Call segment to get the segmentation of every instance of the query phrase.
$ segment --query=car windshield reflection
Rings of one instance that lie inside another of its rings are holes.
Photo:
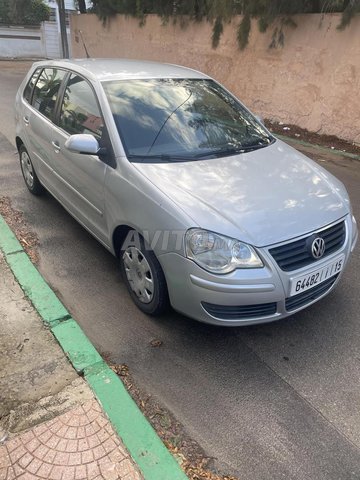
[[[118,80],[103,82],[103,86],[109,101],[117,129],[121,138],[128,157],[131,161],[174,161],[193,160],[229,156],[250,151],[267,146],[275,141],[262,124],[225,90],[212,80],[204,79],[144,79],[142,80]]]

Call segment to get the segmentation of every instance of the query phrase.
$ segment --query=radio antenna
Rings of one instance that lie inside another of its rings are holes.
[[[79,33],[81,38],[82,42],[86,55],[87,58],[91,58],[88,52],[81,30],[78,30]]]

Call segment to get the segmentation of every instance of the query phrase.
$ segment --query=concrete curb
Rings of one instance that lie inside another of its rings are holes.
[[[101,405],[117,433],[121,438],[133,459],[137,464],[146,480],[186,480],[187,477],[135,403],[116,374],[109,368],[85,334],[60,301],[30,260],[4,219],[0,214],[0,247],[9,265],[26,296],[30,299],[43,321],[49,328],[66,354],[69,360],[77,372],[85,378]]]
[[[287,143],[293,143],[305,146],[306,147],[312,147],[322,151],[325,153],[327,153],[335,155],[340,155],[358,161],[360,161],[360,156],[352,153],[345,152],[341,150],[333,149],[315,144],[310,143],[302,140],[295,139],[292,137],[287,136],[280,134],[274,134],[274,136]]]

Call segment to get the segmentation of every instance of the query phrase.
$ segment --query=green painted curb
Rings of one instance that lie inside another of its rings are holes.
[[[122,438],[132,457],[143,472],[147,472],[145,476],[147,480],[186,480],[187,478],[172,455],[171,455],[135,403],[120,380],[114,372],[106,366],[103,368],[95,366],[85,370],[85,377],[92,388],[118,434]]]
[[[1,234],[0,238],[1,248],[6,256],[7,255],[16,252],[22,251],[23,249],[21,245],[15,236],[12,231],[8,226],[3,217],[0,214],[0,234]]]
[[[83,373],[86,367],[103,362],[102,358],[94,347],[78,324],[73,319],[69,319],[58,324],[51,328],[53,334],[64,351],[75,369],[79,373]]]
[[[47,284],[32,263],[26,253],[23,250],[22,252],[5,255],[9,265],[24,292],[29,298],[44,321],[49,325],[70,317],[68,312],[52,290]]]
[[[333,149],[326,147],[321,146],[316,144],[312,144],[308,142],[301,140],[296,139],[280,134],[274,134],[274,136],[286,142],[287,143],[291,142],[297,144],[309,147],[312,147],[322,151],[325,153],[329,153],[335,155],[339,155],[350,158],[355,160],[360,161],[360,156],[352,153],[344,152],[341,150]]]
[[[179,465],[160,439],[155,431],[139,409],[116,374],[109,368],[80,327],[71,317],[69,313],[32,263],[13,233],[0,214],[0,247],[7,262],[24,292],[29,298],[44,322],[50,327],[52,332],[78,373],[83,374],[115,429],[123,441],[130,454],[142,472],[145,480],[184,480],[188,478],[181,469]]]

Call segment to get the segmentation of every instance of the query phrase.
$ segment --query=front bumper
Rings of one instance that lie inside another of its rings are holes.
[[[187,316],[203,322],[216,325],[231,326],[247,325],[274,321],[291,315],[314,303],[332,290],[338,282],[344,270],[324,283],[306,291],[303,297],[290,296],[290,286],[293,278],[310,273],[328,264],[342,254],[346,265],[357,240],[357,230],[355,222],[349,214],[345,219],[346,229],[345,241],[341,248],[332,254],[305,267],[289,272],[282,271],[270,254],[268,247],[258,249],[266,265],[260,269],[240,269],[225,275],[214,275],[204,270],[191,260],[177,253],[166,253],[158,257],[164,271],[169,291],[170,301],[174,309]]]

